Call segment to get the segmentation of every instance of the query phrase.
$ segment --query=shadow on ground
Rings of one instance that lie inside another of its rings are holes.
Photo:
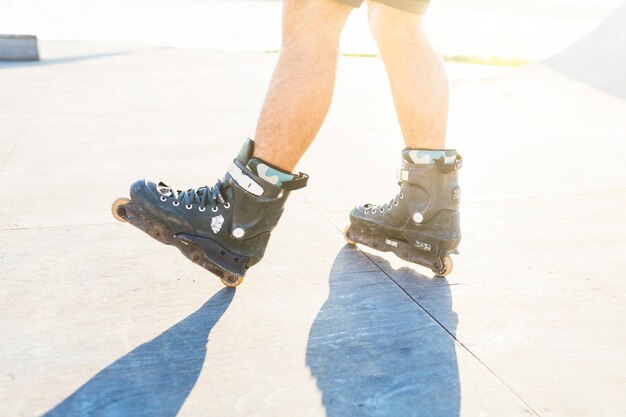
[[[224,288],[215,294],[198,310],[154,339],[138,347],[102,370],[62,402],[44,415],[44,417],[63,416],[91,416],[126,417],[130,416],[171,417],[176,416],[197,380],[205,360],[208,337],[210,332],[231,303],[235,293],[234,289]]]
[[[321,392],[328,417],[365,416],[426,416],[449,417],[458,416],[460,411],[460,388],[454,338],[388,277],[380,271],[353,273],[341,273],[346,270],[345,264],[364,254],[345,246],[333,263],[329,279],[329,297],[317,315],[310,331],[306,356],[306,360]],[[457,320],[452,307],[450,291],[441,278],[434,280],[404,269],[403,274],[412,274],[412,295],[430,291],[428,287],[439,286],[438,296],[435,301],[438,314],[443,314],[445,321],[453,326],[449,331],[455,333]],[[384,269],[390,266],[384,259],[369,256]]]

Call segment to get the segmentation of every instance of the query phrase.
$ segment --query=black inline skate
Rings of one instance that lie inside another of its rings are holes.
[[[130,189],[130,200],[126,198],[117,199],[112,206],[113,216],[120,221],[130,223],[164,244],[176,246],[186,257],[218,276],[226,286],[235,287],[241,283],[248,269],[262,259],[272,230],[281,216],[290,191],[304,187],[309,179],[306,174],[287,174],[253,157],[254,142],[248,138],[224,177],[211,187],[207,186],[185,191],[176,190],[161,182],[142,180],[135,182]]]
[[[460,191],[457,171],[462,167],[462,158],[453,150],[423,150],[406,148],[402,153],[403,161],[399,176],[400,193],[388,203],[380,205],[368,204],[355,207],[350,214],[350,224],[344,231],[345,240],[351,244],[360,243],[378,250],[392,252],[402,259],[430,268],[436,275],[445,276],[452,272],[453,266],[450,254],[458,254],[457,248],[461,239],[459,215]]]

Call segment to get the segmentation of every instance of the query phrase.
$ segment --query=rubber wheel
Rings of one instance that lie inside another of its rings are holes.
[[[433,269],[432,271],[439,276],[443,277],[448,275],[452,272],[453,268],[453,262],[451,257],[450,256],[447,256],[440,258],[441,266],[438,270]]]
[[[129,203],[131,201],[127,198],[118,198],[113,202],[112,207],[112,211],[113,217],[117,220],[121,222],[127,222],[127,220],[121,215],[120,214],[120,208],[125,205]]]
[[[243,282],[244,278],[243,276],[230,275],[225,278],[221,278],[222,283],[227,287],[233,288],[238,286],[239,285]]]
[[[356,242],[350,239],[347,234],[351,226],[352,225],[347,225],[344,229],[343,236],[344,234],[344,239],[346,240],[347,244],[352,245],[356,245]]]

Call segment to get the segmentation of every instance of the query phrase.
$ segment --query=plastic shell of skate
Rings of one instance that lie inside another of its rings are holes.
[[[124,223],[129,222],[127,208],[132,201],[126,197],[116,198],[112,205],[112,214],[115,219]],[[244,281],[244,277],[234,274],[230,274],[225,271],[220,271],[210,270],[210,272],[217,274],[224,286],[233,288],[238,286]],[[162,228],[155,225],[141,225],[144,227],[140,227],[136,225],[157,240],[165,244],[172,244],[177,240],[165,238],[167,235]],[[193,253],[185,249],[187,248],[174,243],[181,251],[186,256],[195,263],[205,267],[205,266],[201,261],[201,255],[197,253]],[[222,272],[220,277],[217,272]]]
[[[434,259],[416,259],[414,251],[412,256],[410,255],[411,251],[406,248],[410,245],[405,242],[394,242],[397,244],[389,246],[380,244],[375,240],[359,241],[353,239],[350,235],[351,229],[351,225],[349,225],[344,228],[344,238],[347,244],[355,246],[358,242],[374,249],[393,252],[402,259],[420,265],[430,268],[433,273],[442,277],[449,275],[453,269],[453,262],[451,257],[447,255],[442,257],[438,257]],[[390,239],[383,239],[388,243]],[[396,249],[401,248],[400,251]]]

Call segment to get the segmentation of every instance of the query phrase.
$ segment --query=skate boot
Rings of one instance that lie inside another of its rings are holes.
[[[248,138],[222,180],[211,187],[205,186],[184,191],[176,190],[162,182],[139,180],[130,187],[130,199],[120,197],[112,206],[113,216],[120,221],[130,223],[164,244],[176,246],[187,258],[218,276],[226,286],[233,287],[241,283],[248,269],[262,259],[272,230],[281,216],[290,191],[304,187],[309,179],[306,174],[292,174],[281,171],[252,156],[255,142]]]
[[[402,153],[403,161],[399,176],[400,192],[389,203],[380,205],[368,204],[355,207],[350,214],[350,224],[344,231],[345,240],[351,244],[360,243],[380,251],[391,251],[404,260],[428,267],[437,275],[445,276],[451,272],[453,267],[452,260],[449,255],[458,253],[457,248],[461,239],[459,216],[460,188],[458,184],[457,171],[462,165],[462,158],[453,150],[423,150],[406,148]]]

